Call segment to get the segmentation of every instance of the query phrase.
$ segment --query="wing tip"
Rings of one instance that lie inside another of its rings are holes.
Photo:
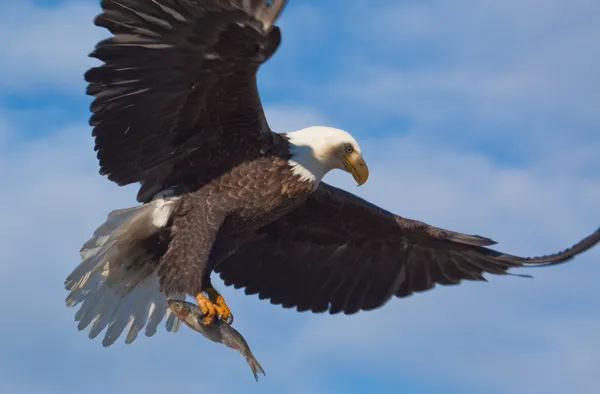
[[[523,265],[529,267],[544,267],[558,265],[571,261],[577,256],[591,249],[599,243],[600,243],[600,227],[593,232],[570,247],[560,252],[544,256],[530,257],[520,257],[498,252],[499,254],[497,258],[508,260],[517,261]]]
[[[266,4],[257,11],[254,18],[263,24],[263,29],[265,33],[269,33],[274,26],[274,24],[283,11],[287,2],[286,0],[273,0],[271,4]]]

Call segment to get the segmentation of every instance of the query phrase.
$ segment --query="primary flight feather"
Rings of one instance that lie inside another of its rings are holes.
[[[286,1],[242,0],[103,0],[94,24],[108,29],[113,36],[98,43],[91,55],[104,64],[86,71],[87,93],[93,96],[90,119],[101,173],[120,185],[140,183],[137,207],[113,211],[81,250],[82,261],[65,281],[68,306],[81,305],[75,316],[80,330],[90,326],[90,338],[105,330],[103,344],[108,347],[125,331],[128,344],[143,330],[151,337],[165,317],[167,330],[176,331],[180,322],[168,309],[167,298],[195,297],[208,325],[216,318],[231,322],[233,316],[224,299],[211,284],[211,272],[219,273],[224,282],[287,308],[313,312],[350,313],[380,307],[390,299],[465,280],[485,280],[483,273],[506,274],[510,268],[564,262],[600,242],[600,230],[563,252],[533,259],[513,256],[486,248],[495,243],[488,238],[449,231],[395,215],[321,180],[333,168],[349,172],[360,186],[370,175],[358,142],[344,130],[318,126],[287,133],[272,132],[264,114],[256,83],[257,70],[274,54],[281,41],[280,29],[274,24]]]

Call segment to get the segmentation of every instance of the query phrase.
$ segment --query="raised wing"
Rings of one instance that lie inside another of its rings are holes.
[[[483,273],[506,274],[508,269],[528,265],[554,264],[566,261],[600,242],[600,229],[566,251],[548,256],[532,258],[524,258],[501,253],[484,247],[496,243],[486,238],[458,233],[430,226],[424,223],[403,218],[381,209],[343,190],[321,183],[317,191],[304,205],[256,233],[253,239],[215,268],[227,285],[233,285],[237,288],[245,287],[246,294],[257,294],[261,298],[288,308],[295,307],[300,311],[307,311],[351,314],[358,311],[377,308],[394,296],[401,297],[433,288],[435,284],[450,285],[457,284],[463,280],[485,280]]]
[[[274,53],[280,42],[279,28],[271,26],[283,8],[284,0],[274,1],[272,5],[265,0],[101,0],[103,12],[96,17],[95,24],[108,29],[113,36],[98,43],[91,55],[105,63],[86,71],[85,78],[89,85],[86,93],[95,97],[91,105],[92,115],[90,119],[102,174],[120,185],[136,182],[161,182],[168,176],[171,167],[183,161],[192,151],[198,157],[220,160],[227,155],[227,150],[244,153],[243,149],[260,149],[260,145],[270,142],[271,133],[264,115],[256,84],[256,73],[260,65]],[[201,173],[203,169],[196,166],[193,171]],[[202,165],[212,165],[208,159]]]

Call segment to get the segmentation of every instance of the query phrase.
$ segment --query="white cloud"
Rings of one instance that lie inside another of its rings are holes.
[[[566,135],[575,140],[585,137],[598,139],[597,127],[600,117],[597,105],[600,100],[600,46],[600,27],[595,16],[600,13],[600,3],[586,0],[572,2],[560,0],[546,1],[533,0],[496,3],[466,0],[454,2],[387,2],[367,12],[360,6],[344,20],[356,19],[358,11],[362,13],[366,26],[353,33],[358,43],[343,51],[351,72],[342,74],[333,84],[334,99],[345,98],[364,106],[376,116],[390,113],[409,117],[419,127],[436,135],[451,124],[460,126],[455,132],[457,138],[482,139],[484,135],[492,133],[527,139]],[[364,50],[356,51],[356,45],[364,45]],[[528,148],[535,144],[531,141],[524,141]]]
[[[300,107],[277,105],[270,105],[266,103],[265,112],[270,128],[278,132],[285,132],[297,130],[316,125],[327,125],[331,122],[315,109],[308,107]]]
[[[17,2],[8,2],[0,4],[0,45],[3,59],[0,65],[0,87],[4,90],[27,89],[34,90],[46,86],[59,87],[63,90],[83,89],[83,74],[85,70],[96,63],[94,59],[87,57],[97,41],[108,35],[104,30],[93,25],[93,18],[100,10],[96,2],[69,1],[54,7],[38,7],[29,0],[24,0]]]
[[[7,117],[5,117],[3,113],[0,110],[0,153],[6,145],[11,137],[11,132],[10,134],[11,126],[11,125]]]

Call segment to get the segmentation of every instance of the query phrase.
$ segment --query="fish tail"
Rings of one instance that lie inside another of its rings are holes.
[[[246,360],[253,373],[255,379],[258,383],[258,375],[261,374],[266,377],[266,374],[264,370],[257,360],[256,360],[252,354],[250,354],[250,355],[246,357]]]

